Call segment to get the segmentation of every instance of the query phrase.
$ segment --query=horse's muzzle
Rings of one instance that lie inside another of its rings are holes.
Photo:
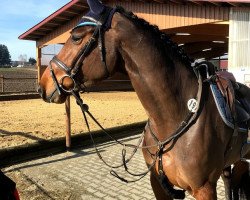
[[[37,86],[37,91],[38,93],[42,98],[45,102],[50,102],[47,98],[45,93],[43,89],[42,89],[40,85]]]

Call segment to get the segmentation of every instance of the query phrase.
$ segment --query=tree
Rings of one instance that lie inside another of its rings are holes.
[[[11,57],[8,50],[7,46],[6,46],[2,44],[0,44],[0,66],[9,65],[10,65],[11,61]]]
[[[31,57],[30,57],[28,62],[32,65],[36,64],[36,59],[35,59]]]

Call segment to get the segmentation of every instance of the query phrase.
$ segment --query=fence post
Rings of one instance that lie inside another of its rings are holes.
[[[36,93],[37,92],[38,92],[37,88],[38,89],[39,80],[38,82],[38,75],[36,75],[35,78],[36,82],[35,80],[35,85],[34,85]]]
[[[0,75],[1,88],[1,92],[4,93],[4,76],[2,75]]]
[[[66,148],[68,151],[71,147],[71,124],[70,109],[70,96],[68,96],[65,103],[66,117]]]

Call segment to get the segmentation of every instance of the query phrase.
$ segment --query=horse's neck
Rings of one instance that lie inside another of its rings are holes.
[[[188,69],[179,62],[163,57],[157,48],[151,45],[151,40],[145,35],[136,35],[128,36],[128,40],[122,42],[121,51],[122,56],[125,62],[125,66],[134,88],[149,117],[157,132],[163,132],[167,130],[170,132],[174,131],[178,125],[184,119],[187,112],[187,100],[195,97],[197,90],[197,83],[194,77],[190,79],[191,73]],[[168,67],[169,62],[174,62],[175,68]]]

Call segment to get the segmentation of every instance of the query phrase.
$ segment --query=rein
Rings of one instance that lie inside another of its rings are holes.
[[[198,110],[195,112],[190,111],[183,122],[179,126],[176,131],[172,133],[170,137],[167,138],[163,141],[159,141],[156,135],[151,128],[149,119],[147,125],[150,131],[150,133],[156,141],[156,145],[146,146],[140,146],[144,137],[145,129],[139,138],[137,145],[129,144],[125,144],[119,141],[110,135],[91,113],[88,106],[84,104],[79,94],[72,91],[71,93],[75,98],[77,103],[80,107],[89,133],[94,147],[97,154],[100,159],[105,165],[111,168],[110,174],[124,182],[129,183],[138,181],[147,175],[153,168],[158,160],[159,178],[162,179],[165,175],[163,170],[162,155],[167,152],[171,150],[171,147],[165,150],[165,146],[171,142],[179,138],[193,122],[194,122],[198,115]],[[123,146],[122,155],[122,163],[118,165],[114,166],[111,165],[106,162],[101,155],[100,151],[98,149],[93,137],[93,134],[91,133],[89,123],[86,114],[100,127],[102,131],[114,141],[118,144]],[[142,173],[136,174],[129,171],[127,164],[134,156],[138,149],[148,149],[154,147],[158,147],[158,150],[154,156],[153,162],[148,166],[148,170]],[[125,171],[129,174],[140,178],[133,180],[128,180],[124,178],[117,174],[117,172],[113,170],[121,167],[123,166]],[[200,105],[202,93],[202,78],[197,70],[198,80],[198,90],[196,98],[197,100],[197,107],[200,108]],[[130,156],[126,160],[126,147],[134,148]]]
[[[153,145],[149,146],[140,146],[144,137],[145,131],[143,131],[140,138],[137,143],[137,145],[129,144],[125,144],[111,136],[103,127],[91,113],[88,106],[87,105],[83,103],[83,101],[80,96],[79,93],[72,92],[72,94],[75,98],[77,103],[80,107],[83,115],[84,120],[86,125],[91,139],[96,152],[101,161],[107,166],[111,168],[110,174],[114,176],[124,182],[129,183],[138,181],[148,174],[148,173],[155,165],[158,156],[155,156],[155,158],[153,162],[148,168],[145,172],[137,174],[130,172],[128,168],[127,164],[133,157],[139,148],[140,149],[147,149],[158,146],[158,144]],[[106,162],[103,158],[100,152],[97,147],[96,143],[95,143],[93,135],[90,129],[89,123],[86,114],[92,119],[105,134],[118,144],[122,146],[123,146],[122,153],[122,163],[114,166]],[[128,174],[129,174],[133,176],[139,176],[139,178],[135,180],[128,180],[118,175],[113,169],[117,169],[123,166],[125,170]],[[133,148],[133,152],[131,154],[127,159],[126,156],[127,152],[126,150],[127,146],[129,148]]]
[[[184,196],[185,196],[182,190],[177,190],[171,187],[169,187],[169,184],[165,184],[169,182],[167,177],[163,169],[163,154],[169,151],[173,148],[174,142],[175,141],[183,134],[184,134],[187,129],[194,123],[198,116],[201,109],[202,109],[200,105],[201,103],[203,87],[203,82],[201,76],[199,72],[199,68],[203,65],[201,65],[197,67],[193,66],[193,69],[198,79],[198,90],[197,95],[195,99],[196,107],[197,109],[189,111],[189,112],[186,117],[181,123],[177,129],[172,133],[171,133],[169,137],[162,141],[159,140],[156,135],[153,131],[150,125],[150,121],[148,121],[148,127],[150,132],[154,139],[158,144],[158,149],[157,153],[158,161],[158,177],[164,187],[166,187],[167,191],[171,191],[170,194],[175,194],[178,199]],[[165,149],[166,145],[170,144],[172,141],[172,145],[169,146],[171,147],[166,148]],[[150,152],[149,153],[152,155]]]
[[[165,149],[165,146],[171,142],[179,138],[186,130],[195,120],[197,118],[199,109],[194,112],[190,111],[183,122],[179,126],[176,131],[172,133],[170,137],[167,138],[163,141],[159,141],[156,135],[151,128],[149,119],[147,125],[149,129],[150,133],[156,141],[156,145],[144,146],[140,146],[144,137],[145,129],[139,138],[137,145],[129,144],[125,144],[116,139],[110,135],[91,113],[88,106],[84,104],[79,94],[72,91],[71,93],[75,98],[77,103],[80,107],[89,133],[94,147],[97,154],[100,159],[105,165],[111,168],[110,174],[124,182],[129,183],[138,181],[147,175],[153,168],[158,160],[159,178],[162,179],[165,175],[163,170],[162,155],[167,152],[171,150],[171,148]],[[123,146],[122,155],[122,163],[118,165],[113,166],[106,162],[101,155],[100,151],[98,149],[93,137],[86,114],[98,125],[105,134],[118,144]],[[153,161],[145,172],[137,174],[130,172],[128,168],[127,164],[134,156],[138,149],[148,149],[154,147],[158,147],[158,151],[154,155]],[[115,171],[112,169],[116,169],[121,167],[123,166],[125,171],[129,174],[140,178],[133,180],[128,180],[122,177]],[[202,93],[202,79],[198,71],[198,90],[196,100],[197,98],[197,105],[200,109],[200,105]],[[134,148],[130,156],[126,160],[126,147]]]

